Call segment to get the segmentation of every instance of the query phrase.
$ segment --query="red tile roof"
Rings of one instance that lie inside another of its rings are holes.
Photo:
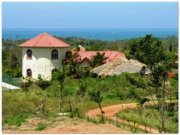
[[[70,45],[52,36],[47,33],[42,33],[37,36],[21,44],[20,47],[46,47],[44,48],[49,47],[69,47]]]
[[[121,57],[125,58],[125,54],[121,52],[116,51],[112,51],[108,50],[109,51],[80,51],[78,52],[79,56],[78,61],[79,63],[83,62],[83,61],[88,59],[88,60],[92,62],[93,58],[97,53],[97,52],[104,53],[105,53],[105,57],[108,59],[105,60],[105,64],[106,63],[116,60],[118,58],[123,58]]]

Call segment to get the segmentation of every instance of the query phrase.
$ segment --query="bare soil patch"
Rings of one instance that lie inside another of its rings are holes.
[[[81,119],[76,118],[72,118],[64,117],[63,118],[59,118],[54,122],[51,124],[49,121],[45,122],[49,125],[45,129],[40,131],[36,131],[35,129],[38,123],[39,123],[45,120],[40,120],[38,117],[36,122],[36,118],[30,119],[18,128],[6,127],[3,131],[3,133],[10,134],[19,134],[41,133],[47,134],[49,133],[53,134],[51,133],[129,133],[131,132],[123,129],[122,129],[110,124],[97,124],[91,123]]]

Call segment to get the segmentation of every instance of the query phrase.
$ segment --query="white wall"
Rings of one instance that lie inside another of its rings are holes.
[[[70,49],[68,48],[22,48],[22,58],[23,62],[22,67],[22,73],[23,77],[26,77],[26,72],[29,67],[32,71],[32,78],[37,79],[39,74],[41,74],[45,79],[50,80],[51,78],[51,73],[52,69],[57,68],[61,68],[62,66],[62,61],[65,57],[65,53]],[[51,52],[53,49],[57,49],[58,51],[58,59],[54,60],[51,59]],[[32,51],[32,58],[31,60],[27,59],[26,51],[29,49],[33,50]]]

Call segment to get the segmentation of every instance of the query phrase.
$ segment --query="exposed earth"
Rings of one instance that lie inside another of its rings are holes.
[[[91,133],[131,133],[131,132],[115,126],[111,124],[97,124],[99,125],[80,119],[76,118],[72,118],[64,117],[63,118],[59,118],[52,124],[48,123],[50,122],[45,122],[49,125],[44,130],[38,131],[34,129],[36,128],[38,123],[39,123],[43,121],[37,118],[32,118],[28,120],[18,128],[14,127],[4,127],[3,131],[2,132],[6,134],[15,134],[40,133],[46,133],[44,134],[53,133]]]
[[[64,116],[62,117],[63,116],[59,117],[54,120],[46,121],[42,119],[38,118],[32,118],[27,120],[19,127],[8,126],[4,126],[2,132],[7,134],[9,133],[11,134],[24,133],[131,133],[131,131],[129,130],[123,129],[107,123],[103,124],[95,124],[82,119],[76,118],[69,118]],[[102,108],[105,113],[104,116],[112,120],[115,120],[115,114],[126,109],[133,109],[137,107],[137,103],[125,103],[123,104],[113,105],[105,107]],[[92,118],[99,116],[101,114],[99,108],[94,108],[96,109],[92,109],[87,112],[87,116],[91,117]],[[149,127],[145,127],[142,125],[140,125],[138,123],[137,127],[142,130],[145,130],[150,133],[158,133],[160,132],[156,129]],[[46,123],[47,127],[43,130],[34,130],[38,127],[36,126],[40,123]],[[117,121],[121,123],[123,122],[124,123],[130,126],[133,126],[133,122],[129,122],[118,118]],[[146,105],[150,105],[157,104],[157,102],[156,101],[152,101],[144,104]],[[170,101],[173,102],[178,102],[176,101]]]

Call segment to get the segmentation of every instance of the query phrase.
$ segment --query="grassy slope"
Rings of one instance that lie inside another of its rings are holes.
[[[82,118],[85,113],[88,109],[99,107],[96,103],[90,100],[88,95],[88,91],[92,89],[101,89],[103,95],[103,99],[102,106],[104,106],[121,103],[130,102],[136,102],[137,97],[141,96],[146,95],[149,89],[147,87],[143,88],[139,88],[136,84],[131,84],[127,79],[125,74],[121,74],[123,75],[101,78],[91,78],[91,77],[79,79],[74,79],[66,78],[64,85],[63,96],[64,94],[64,105],[63,110],[68,112],[70,107],[69,104],[69,99],[73,110],[77,112]],[[19,90],[17,91],[9,91],[3,90],[2,95],[2,102],[3,124],[7,123],[7,124],[19,126],[25,119],[34,115],[38,107],[42,104],[42,100],[46,98],[47,102],[46,101],[45,112],[43,115],[42,111],[38,111],[35,115],[49,118],[52,117],[56,117],[59,111],[58,109],[59,105],[59,82],[54,81],[48,89],[44,91],[34,84],[30,87],[28,91]],[[85,84],[87,88],[84,96],[78,95],[79,88],[81,84]],[[173,91],[177,92],[177,80],[173,80]],[[139,80],[139,76],[135,75],[136,79]]]
[[[156,128],[158,129],[160,125],[160,115],[158,110],[154,108],[148,107],[145,109],[140,108],[142,109],[127,110],[118,114],[119,117],[128,120],[133,121],[139,124],[143,124],[143,121],[145,125]],[[165,125],[167,132],[172,133],[177,133],[178,131],[178,124],[177,120],[178,116],[177,110],[175,111],[166,111],[165,114],[166,114]],[[140,116],[141,114],[142,118]]]
[[[28,91],[19,90],[15,91],[9,91],[3,90],[2,97],[3,97],[2,101],[3,123],[4,124],[6,124],[20,126],[21,124],[25,119],[34,115],[37,109],[41,104],[43,99],[47,100],[45,108],[45,112],[43,115],[42,111],[37,111],[36,115],[48,118],[52,117],[56,117],[59,111],[58,109],[59,103],[59,86],[58,82],[53,82],[53,83],[48,89],[43,91],[39,87],[34,84],[30,87]],[[80,114],[82,117],[88,109],[98,107],[97,104],[90,100],[87,93],[82,97],[76,94],[78,90],[79,86],[80,80],[70,79],[66,79],[64,86],[64,105],[63,110],[65,111],[69,111],[69,99],[74,110],[76,109]],[[95,89],[99,87],[99,83],[109,85],[109,83],[112,83],[113,79],[108,78],[102,79],[98,78],[94,79],[93,78],[89,78],[84,80],[80,83],[87,83],[87,89]],[[131,102],[135,101],[133,99],[121,100],[120,99],[116,94],[112,95],[114,88],[114,91],[116,91],[114,87],[111,91],[110,96],[107,95],[109,94],[104,94],[104,99],[102,105],[105,106],[113,104],[117,104],[123,102]]]

